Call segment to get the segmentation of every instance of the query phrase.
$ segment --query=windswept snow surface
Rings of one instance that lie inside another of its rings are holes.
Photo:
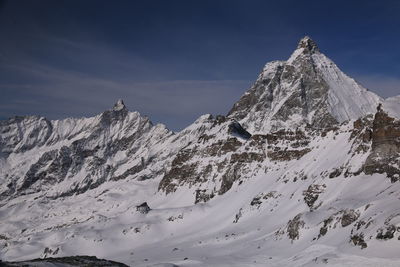
[[[341,71],[335,63],[322,53],[319,50],[313,40],[312,40],[307,36],[300,40],[298,48],[296,49],[286,63],[295,65],[299,58],[308,57],[312,60],[308,63],[313,65],[318,73],[322,74],[322,78],[329,85],[328,96],[328,107],[329,111],[338,122],[341,123],[345,121],[354,120],[371,113],[375,113],[378,103],[383,101],[380,97],[364,88],[354,80]],[[309,43],[305,47],[304,43]]]
[[[340,71],[337,66],[322,54],[311,39],[304,37],[288,61],[277,61],[267,64],[253,87],[236,103],[228,116],[203,115],[179,133],[173,133],[161,124],[155,125],[137,112],[129,112],[121,99],[111,109],[91,118],[50,121],[39,117],[19,117],[0,123],[0,259],[7,261],[22,261],[36,258],[90,255],[139,267],[150,266],[375,266],[400,266],[400,181],[400,172],[398,139],[399,123],[390,118],[374,124],[376,106],[381,103],[390,116],[399,118],[399,96],[383,100],[365,89]],[[147,214],[137,211],[136,207],[146,201],[151,209]],[[369,170],[365,172],[365,163],[369,159]],[[380,166],[386,161],[391,166]]]
[[[353,79],[344,74],[330,59],[320,52],[317,46],[308,36],[300,40],[298,47],[286,61],[274,61],[266,64],[254,85],[249,89],[233,107],[228,116],[235,118],[247,129],[252,133],[265,133],[271,130],[290,129],[301,127],[308,123],[320,127],[329,120],[333,119],[339,123],[360,118],[368,114],[375,113],[378,104],[384,102],[380,97],[364,88]]]
[[[320,177],[322,172],[346,164],[356,165],[363,158],[351,158],[347,153],[350,148],[348,126],[343,126],[338,134],[330,132],[327,137],[313,140],[314,150],[298,160],[280,163],[267,161],[263,170],[241,185],[236,183],[230,191],[203,204],[193,205],[194,194],[188,194],[189,188],[181,187],[174,194],[166,195],[156,191],[160,179],[141,181],[127,180],[105,183],[99,187],[80,195],[52,200],[38,194],[23,196],[10,201],[0,208],[2,243],[2,260],[25,260],[44,256],[45,249],[58,250],[56,256],[90,255],[122,262],[131,266],[164,266],[156,264],[167,263],[182,266],[320,266],[395,266],[400,264],[398,253],[399,240],[380,241],[374,239],[378,226],[383,224],[384,217],[398,210],[400,183],[393,184],[383,175],[362,175],[346,178],[342,175],[334,179]],[[324,220],[333,212],[338,212],[345,209],[353,209],[361,213],[360,219],[373,221],[372,225],[364,232],[366,239],[372,238],[365,249],[353,246],[348,237],[354,226],[341,227],[340,223],[316,241]],[[304,193],[311,184],[326,185],[325,191],[317,198],[318,210],[310,211],[304,201]],[[300,213],[305,225],[299,229],[299,239],[289,240],[287,232],[287,223]],[[135,206],[146,201],[152,209],[148,214],[137,213]],[[249,204],[261,193],[269,194],[269,198],[263,199],[259,207]],[[397,214],[392,220],[400,224],[400,218]],[[308,178],[292,180],[296,175]],[[237,214],[241,215],[235,224]],[[177,203],[187,203],[181,207]],[[34,201],[35,196],[40,197]]]
[[[364,88],[353,79],[344,74],[331,60],[321,53],[314,53],[312,57],[318,69],[323,75],[324,79],[329,85],[328,101],[329,112],[340,122],[357,119],[367,114],[375,113],[378,103],[383,101],[380,97]]]

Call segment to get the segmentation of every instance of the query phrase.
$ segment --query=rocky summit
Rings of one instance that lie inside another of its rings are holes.
[[[400,214],[398,208],[400,192],[400,96],[384,99],[367,90],[345,74],[322,52],[311,38],[303,37],[288,60],[267,63],[256,80],[226,115],[203,115],[181,132],[172,132],[161,124],[154,125],[149,118],[128,110],[123,101],[119,99],[111,109],[91,118],[52,120],[36,116],[16,117],[0,122],[0,258],[13,266],[39,258],[45,259],[41,263],[61,263],[53,258],[67,259],[68,264],[74,255],[88,255],[132,266],[364,266],[398,266],[400,262]],[[97,259],[84,256],[78,260]]]
[[[315,42],[308,37],[304,37],[299,43],[296,49],[287,61],[277,61],[266,64],[263,70],[254,84],[231,109],[228,116],[237,120],[249,131],[255,133],[262,133],[287,128],[294,128],[303,127],[308,125],[315,128],[325,128],[332,125],[359,118],[375,111],[377,105],[384,100],[361,86],[354,80],[343,73],[333,62],[320,52]]]

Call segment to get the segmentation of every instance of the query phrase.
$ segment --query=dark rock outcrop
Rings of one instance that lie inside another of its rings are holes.
[[[356,246],[360,246],[361,248],[362,249],[367,248],[367,244],[364,239],[364,236],[361,232],[360,234],[352,235],[350,238],[350,242],[351,242]]]
[[[186,185],[190,187],[195,187],[195,203],[204,202],[219,194],[223,194],[231,188],[234,182],[239,180],[245,173],[253,171],[247,167],[257,162],[262,162],[265,158],[263,147],[264,142],[258,137],[253,138],[240,124],[223,116],[218,116],[214,119],[209,119],[211,129],[207,130],[211,132],[216,130],[222,134],[220,136],[208,134],[201,134],[197,141],[180,150],[172,161],[170,169],[165,174],[159,184],[159,190],[168,194],[174,192],[179,186]],[[201,183],[216,183],[214,189],[210,190],[201,189]],[[202,158],[206,159],[207,165],[202,160]],[[221,183],[217,186],[219,180]]]
[[[230,127],[229,128],[228,132],[231,134],[236,135],[240,137],[245,139],[249,139],[251,136],[251,134],[244,129],[238,122],[234,121],[235,122],[230,123],[228,127]]]
[[[349,209],[344,211],[342,216],[341,219],[341,223],[342,227],[345,227],[353,223],[359,218],[360,214],[360,213],[351,209]]]
[[[0,266],[9,267],[30,267],[43,266],[47,266],[46,263],[50,266],[57,265],[69,267],[70,266],[92,267],[96,266],[101,267],[127,267],[129,266],[122,263],[103,259],[99,259],[94,256],[70,256],[72,257],[67,257],[51,258],[51,257],[43,259],[36,259],[28,261],[14,262],[0,262]]]
[[[282,129],[278,131],[269,133],[266,135],[266,139],[268,142],[268,150],[267,154],[270,159],[277,161],[288,161],[300,158],[312,150],[307,146],[310,142],[310,136],[303,131],[298,129],[294,131]]]
[[[396,120],[390,116],[379,107],[378,110],[374,117],[373,126],[371,137],[372,143],[371,148],[371,152],[364,165],[364,171],[366,174],[385,173],[390,178],[392,182],[398,181],[400,178],[400,120]]]
[[[288,222],[287,227],[287,234],[288,236],[292,241],[296,239],[299,239],[300,233],[300,229],[304,227],[305,224],[303,220],[301,220],[301,214],[297,214],[293,219]]]
[[[301,125],[309,124],[316,128],[325,128],[339,123],[329,112],[328,101],[328,94],[329,86],[315,65],[312,55],[320,52],[314,41],[308,37],[304,37],[299,43],[297,49],[302,52],[291,62],[274,62],[267,64],[257,80],[251,88],[234,105],[227,116],[240,122],[254,131],[258,132],[267,126],[260,123],[271,123],[271,130],[278,130],[284,126],[288,122],[298,126]],[[288,89],[283,89],[283,84],[291,85]],[[283,105],[280,101],[284,101]]]
[[[147,214],[151,209],[148,205],[147,202],[143,202],[143,203],[137,206],[136,207],[136,211],[138,211],[138,212],[143,214]]]
[[[394,235],[397,229],[395,225],[389,225],[384,228],[379,229],[378,233],[377,234],[376,239],[386,240],[394,238]]]
[[[318,207],[315,207],[314,205],[318,198],[320,194],[324,192],[326,187],[326,185],[323,185],[313,184],[309,186],[307,190],[303,192],[305,202],[310,209],[311,211]]]

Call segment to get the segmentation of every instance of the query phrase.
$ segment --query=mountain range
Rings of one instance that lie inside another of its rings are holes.
[[[152,123],[149,118],[128,110],[121,99],[111,109],[91,118],[52,120],[36,116],[16,117],[0,122],[0,256],[3,261],[24,261],[36,258],[62,257],[78,255],[91,255],[136,266],[399,266],[400,232],[400,96],[383,99],[343,73],[333,62],[322,53],[311,38],[303,37],[288,60],[267,63],[254,83],[233,106],[226,115],[204,115],[180,132],[170,131],[165,125]]]

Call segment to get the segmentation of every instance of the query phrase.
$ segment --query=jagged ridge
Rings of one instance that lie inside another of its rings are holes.
[[[289,61],[268,63],[256,83],[234,106],[228,116],[203,116],[179,133],[173,133],[160,124],[156,126],[136,112],[129,112],[121,99],[112,108],[93,118],[52,121],[36,117],[15,118],[0,123],[1,178],[0,221],[0,256],[7,260],[25,260],[30,258],[64,256],[84,254],[113,259],[135,266],[145,266],[168,262],[167,266],[190,264],[205,266],[247,265],[292,266],[333,262],[338,265],[388,262],[392,265],[399,261],[397,257],[400,217],[397,210],[400,187],[399,120],[394,118],[398,98],[389,99],[376,111],[376,104],[381,100],[346,76],[320,52],[314,41],[307,37],[302,39]],[[145,202],[148,209],[143,213],[136,207]],[[385,245],[395,249],[385,251],[380,249],[385,239]],[[352,102],[342,97],[355,97],[355,106],[350,108]]]
[[[297,48],[287,61],[277,61],[266,64],[255,84],[251,87],[231,109],[228,116],[237,120],[251,132],[259,132],[263,133],[284,128],[297,128],[308,124],[314,127],[320,128],[358,118],[374,112],[378,104],[382,99],[363,87],[343,73],[333,62],[320,52],[315,42],[308,37],[304,37],[299,43]]]

